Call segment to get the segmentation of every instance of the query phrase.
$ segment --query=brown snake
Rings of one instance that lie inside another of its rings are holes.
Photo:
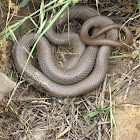
[[[110,45],[111,46],[123,46],[123,45],[120,41],[116,41],[118,38],[118,30],[111,28],[120,28],[120,25],[116,25],[113,27],[114,23],[112,20],[107,17],[101,16],[97,16],[97,10],[93,9],[83,6],[78,5],[69,9],[69,19],[73,19],[78,18],[85,20],[91,20],[86,23],[85,22],[80,34],[85,34],[88,40],[88,30],[93,26],[97,27],[98,26],[104,30],[107,28],[112,29],[106,32],[106,41],[104,38],[102,39],[99,38],[93,39],[93,36],[97,37],[98,33],[90,37],[96,42],[85,42],[81,36],[83,43],[78,34],[73,32],[67,33],[61,33],[59,34],[55,32],[56,27],[56,23],[51,27],[46,34],[45,33],[46,38],[42,37],[39,41],[36,47],[37,49],[38,59],[42,72],[33,66],[30,61],[27,65],[24,73],[27,78],[27,81],[32,83],[37,89],[49,95],[59,97],[71,97],[81,95],[91,91],[102,83],[106,75],[108,68],[109,57],[111,49]],[[19,43],[14,45],[13,53],[15,65],[19,73],[21,73],[24,67],[28,56],[27,49],[29,52],[30,46],[35,36],[34,32],[25,36],[19,40]],[[69,45],[69,41],[73,48],[78,47],[73,51],[82,55],[72,57],[70,60],[63,68],[59,67],[55,61],[50,44],[59,45]],[[129,44],[131,41],[131,33],[127,27],[122,28],[126,34],[126,38],[125,43]],[[58,24],[67,22],[67,15],[64,11],[63,17],[58,19]],[[87,44],[94,45],[103,45],[101,46],[89,46],[85,47],[84,42]],[[84,28],[85,24],[89,24],[87,28]],[[104,46],[108,44],[110,46]],[[115,45],[114,44],[113,40],[115,41]],[[47,38],[49,41],[48,43]]]

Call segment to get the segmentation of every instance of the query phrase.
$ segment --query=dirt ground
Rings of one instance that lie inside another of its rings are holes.
[[[111,88],[111,96],[113,105],[115,106],[114,111],[115,124],[113,130],[113,140],[140,140],[140,59],[134,56],[140,55],[140,47],[139,36],[140,38],[139,22],[138,11],[138,6],[137,1],[131,0],[109,0],[111,1],[99,0],[99,10],[102,15],[108,16],[116,22],[114,23],[124,23],[128,21],[128,19],[133,18],[125,25],[129,26],[133,34],[133,49],[129,50],[118,48],[113,48],[111,54],[113,56],[125,55],[126,56],[131,55],[131,57],[110,58],[109,65],[109,71],[102,85],[97,88],[91,93],[81,96],[72,98],[60,99],[49,97],[38,91],[30,84],[26,82],[21,83],[16,90],[9,106],[6,106],[9,99],[7,96],[0,103],[0,140],[7,139],[20,139],[27,140],[25,139],[33,140],[31,139],[41,140],[45,139],[53,140],[55,139],[64,140],[68,139],[73,140],[106,140],[110,139],[111,129],[110,123],[105,123],[110,121],[110,110],[104,111],[102,113],[102,117],[100,114],[90,118],[90,125],[87,124],[82,114],[86,114],[90,112],[97,111],[100,107],[103,109],[110,107],[109,84]],[[6,50],[1,47],[0,54],[0,71],[3,72],[10,77],[12,71],[13,73],[12,80],[19,82],[19,75],[15,69],[11,53],[13,44],[12,38],[7,38],[7,46]],[[10,22],[11,24],[32,12],[39,7],[39,1],[30,2],[25,7],[21,8],[17,15],[13,17]],[[0,2],[2,11],[0,17],[0,32],[2,32],[5,27],[5,23],[7,14],[7,4],[5,0],[5,3]],[[27,20],[22,26],[25,33],[32,29],[33,25],[31,21]],[[91,7],[96,7],[96,3],[91,0],[88,0],[85,4]],[[17,39],[19,39],[21,35],[21,28],[18,28],[15,32]],[[34,19],[37,21],[38,17]]]

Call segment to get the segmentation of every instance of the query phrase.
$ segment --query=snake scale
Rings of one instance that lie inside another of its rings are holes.
[[[38,60],[41,70],[41,71],[36,68],[32,65],[31,60],[27,65],[24,74],[28,82],[32,83],[34,87],[50,96],[63,97],[72,97],[84,94],[91,91],[102,83],[106,75],[108,68],[109,57],[111,49],[111,46],[117,46],[121,47],[125,45],[118,40],[118,30],[116,30],[122,26],[118,24],[114,24],[112,20],[107,17],[98,15],[97,11],[94,9],[86,6],[78,5],[77,6],[69,8],[68,12],[66,10],[45,34],[45,37],[41,37],[36,47],[38,56]],[[36,37],[36,33],[30,33],[19,39],[18,43],[15,43],[13,50],[13,56],[15,65],[18,72],[21,73],[26,63],[28,56],[28,51],[30,51],[31,44]],[[72,56],[70,60],[62,67],[57,64],[55,59],[53,53],[51,45],[61,45],[66,46],[70,44],[73,48],[73,52],[81,54],[80,55]],[[57,33],[56,28],[57,24],[62,24],[67,22],[69,13],[69,20],[76,19],[81,19],[85,22],[82,27],[80,34],[80,37],[76,32],[71,32]],[[130,44],[132,35],[129,29],[125,25],[122,29],[126,35],[126,39],[123,41],[127,44]],[[100,30],[98,29],[99,32],[96,33],[91,36],[88,35],[88,31],[92,26],[96,27],[95,32],[97,27],[103,28]],[[99,37],[102,32],[105,32],[106,30],[105,38]],[[46,26],[49,24],[47,22]]]

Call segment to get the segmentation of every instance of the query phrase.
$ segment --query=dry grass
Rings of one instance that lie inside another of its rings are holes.
[[[32,86],[25,82],[20,85],[16,90],[9,105],[7,107],[8,97],[2,102],[0,104],[0,139],[13,139],[17,140],[21,139],[25,140],[26,139],[37,139],[37,140],[41,139],[52,140],[56,139],[63,140],[61,139],[80,140],[85,139],[98,140],[105,140],[109,139],[112,132],[112,123],[110,126],[111,119],[114,115],[115,110],[110,111],[110,103],[112,108],[120,106],[128,106],[140,107],[139,104],[140,99],[139,94],[137,96],[129,94],[132,92],[139,92],[140,87],[140,61],[138,57],[130,58],[110,59],[109,67],[109,71],[103,83],[100,87],[95,89],[92,93],[87,94],[83,96],[73,98],[59,99],[50,97],[46,97],[43,93],[40,93],[32,87]],[[109,3],[102,0],[99,5],[99,9],[103,15],[107,15],[111,18],[118,23],[122,22],[123,23],[127,21],[133,15],[133,19],[129,21],[127,25],[128,25],[133,32],[134,38],[134,42],[133,46],[134,50],[126,50],[118,48],[114,48],[111,55],[114,56],[122,55],[126,54],[130,55],[137,50],[136,56],[140,55],[140,44],[139,39],[140,35],[139,30],[139,18],[137,14],[135,2],[131,3],[126,1],[122,2],[113,0]],[[3,66],[1,61],[0,66],[1,71],[5,72],[5,68],[7,72],[11,73],[11,67],[12,63],[11,56],[7,54],[7,62],[6,60]],[[117,104],[114,97],[120,94],[123,95],[124,101],[130,98],[134,98],[134,103],[125,104],[121,103]],[[102,111],[93,117],[88,117],[87,113],[99,111],[100,107],[102,109],[106,109],[106,111]],[[89,0],[88,3],[91,6],[95,7],[95,3]],[[19,79],[16,72],[13,78],[15,80]],[[112,96],[109,95],[110,91],[109,86],[111,87]],[[7,48],[9,54],[10,54],[11,49]],[[129,10],[131,6],[133,10]],[[83,114],[85,114],[85,118],[84,120]],[[89,121],[90,125],[85,121]],[[8,67],[4,66],[8,64]]]

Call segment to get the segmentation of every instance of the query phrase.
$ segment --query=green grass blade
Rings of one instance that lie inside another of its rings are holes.
[[[90,125],[90,118],[84,114],[82,115],[87,124]]]
[[[35,25],[36,28],[38,28],[38,26],[32,18],[30,17],[31,22]]]
[[[92,117],[97,116],[95,115],[102,113],[99,111],[93,111],[95,112],[91,112],[87,114],[88,117]]]
[[[30,0],[22,0],[22,1],[19,6],[21,7],[19,8],[21,8],[27,5]]]
[[[3,47],[6,48],[6,36],[4,36],[3,43]]]
[[[138,5],[139,11],[140,13],[140,0],[138,0]]]
[[[39,8],[38,10],[28,16],[23,19],[19,21],[14,24],[7,27],[5,31],[4,29],[4,31],[0,33],[2,35],[6,34],[6,38],[11,34],[6,32],[9,32],[9,28],[10,30],[11,28],[13,32],[23,23],[28,19],[37,14],[40,10]],[[44,6],[44,8],[46,8],[56,2],[58,0],[54,0]],[[11,0],[9,0],[9,10],[10,8],[10,4]],[[0,42],[1,44],[3,42],[3,38]],[[10,13],[10,12],[9,11],[9,13]],[[7,19],[8,19],[8,18],[7,17]],[[12,29],[12,28],[13,28],[14,29]]]
[[[124,58],[132,58],[132,55],[120,55],[116,56],[110,56],[109,59]],[[136,58],[139,58],[140,56],[138,55],[137,54]]]
[[[39,34],[40,34],[44,27],[47,21],[47,19],[44,21],[43,22],[39,28],[37,32]]]
[[[9,30],[12,37],[14,41],[18,43],[17,39],[13,31],[11,29]]]
[[[43,31],[38,38],[35,43],[28,57],[27,61],[21,75],[21,78],[25,70],[31,56],[37,44],[40,39],[45,33],[47,30],[48,32],[48,30],[53,24],[62,13],[71,2],[73,0],[69,0],[61,9],[56,15],[50,23],[46,28],[46,29],[43,30]]]
[[[44,12],[44,0],[42,0],[40,7],[40,16],[39,17],[40,21],[40,25],[42,25],[44,18],[45,13]]]
[[[12,79],[13,73],[14,72],[13,69],[10,75],[10,79]]]
[[[110,121],[105,121],[107,122],[101,122],[97,124],[110,124]]]
[[[122,58],[133,57],[130,55],[120,55],[116,56],[111,56],[108,58],[113,59],[118,58]]]
[[[113,136],[113,115],[112,106],[112,102],[111,89],[110,85],[109,83],[109,87],[110,99],[110,119],[111,131],[110,140],[112,140]]]
[[[25,34],[24,31],[22,24],[20,30],[20,35],[23,36]]]
[[[8,8],[7,21],[8,21],[10,13],[11,5],[11,0],[9,0]]]

